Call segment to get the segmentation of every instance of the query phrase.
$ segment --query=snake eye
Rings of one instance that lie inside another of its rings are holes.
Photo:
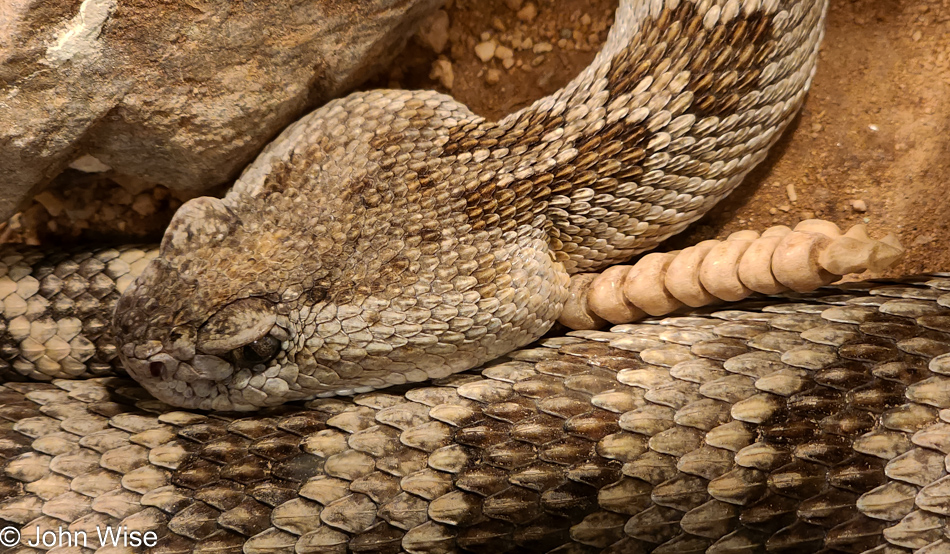
[[[270,335],[266,335],[231,352],[232,356],[236,364],[242,367],[252,367],[259,364],[263,364],[268,362],[274,358],[280,349],[280,341],[276,338]]]

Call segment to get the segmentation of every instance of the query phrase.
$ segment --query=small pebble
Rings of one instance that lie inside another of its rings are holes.
[[[510,69],[515,66],[515,62],[514,58],[507,58],[502,61],[502,66],[506,69]]]
[[[104,221],[111,221],[115,219],[118,215],[116,210],[114,206],[110,204],[106,204],[101,207],[98,216]]]
[[[86,154],[72,161],[69,165],[70,168],[89,173],[95,173],[108,171],[112,169],[112,168],[91,155]]]
[[[418,39],[426,46],[436,53],[441,53],[444,49],[448,41],[449,19],[448,13],[444,10],[437,10],[423,21],[418,32]]]
[[[591,24],[591,18],[588,14],[584,13],[581,17],[580,21],[582,25],[587,26]]]
[[[788,184],[786,187],[787,196],[791,202],[796,203],[798,198],[796,190],[793,184]]]
[[[786,204],[784,205],[782,205],[778,206],[778,209],[783,212],[788,212],[791,210],[791,206]]]
[[[489,41],[485,41],[476,45],[474,50],[477,57],[483,62],[488,62],[494,56],[496,48],[496,43]]]
[[[155,187],[152,191],[152,196],[157,200],[163,200],[170,197],[170,191],[165,187],[160,185]]]
[[[429,77],[437,80],[447,89],[452,89],[454,82],[454,72],[451,62],[445,59],[438,59],[433,62]]]
[[[490,85],[496,84],[500,81],[501,73],[499,69],[492,68],[487,71],[485,75],[485,82]]]
[[[111,199],[113,203],[120,205],[128,205],[133,202],[133,198],[131,194],[126,189],[120,188],[113,192]]]
[[[533,52],[537,54],[545,53],[553,51],[553,45],[548,42],[539,42],[533,46]]]
[[[61,199],[49,191],[45,191],[36,195],[34,199],[41,204],[42,204],[51,217],[57,217],[64,211],[65,207]]]
[[[528,2],[517,12],[517,16],[519,20],[530,23],[536,18],[538,13],[536,5],[532,2]]]
[[[133,210],[143,216],[147,216],[155,213],[156,211],[155,201],[151,195],[147,193],[141,193],[136,195],[132,205]]]
[[[504,46],[500,45],[495,48],[494,55],[495,57],[501,60],[508,60],[513,58],[513,50]]]
[[[851,201],[851,206],[854,211],[862,213],[867,211],[867,202],[861,199]]]
[[[516,12],[521,9],[523,0],[505,0],[505,4],[506,4],[508,8]]]

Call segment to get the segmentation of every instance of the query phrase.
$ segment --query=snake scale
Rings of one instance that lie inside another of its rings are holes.
[[[431,92],[374,91],[334,101],[290,127],[248,168],[225,199],[191,200],[176,214],[160,247],[60,252],[8,248],[0,252],[0,359],[0,549],[11,552],[141,552],[139,543],[101,544],[102,529],[151,534],[150,552],[867,552],[950,553],[950,279],[937,276],[894,284],[864,284],[627,325],[542,339],[566,299],[568,275],[597,270],[649,249],[705,213],[760,161],[802,103],[814,70],[827,5],[820,0],[622,1],[607,43],[592,65],[564,89],[498,122],[485,121],[448,97]],[[138,384],[114,373],[119,360]]]

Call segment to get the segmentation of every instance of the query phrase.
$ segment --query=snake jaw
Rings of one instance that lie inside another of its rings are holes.
[[[210,311],[214,314],[208,319],[199,316],[209,310],[196,311],[184,303],[170,306],[154,299],[175,297],[190,298],[194,290],[165,259],[155,260],[118,301],[114,322],[114,329],[119,347],[118,353],[129,374],[157,399],[175,407],[220,411],[247,411],[306,397],[292,378],[297,374],[285,352],[295,332],[285,317],[276,315],[277,305],[256,297],[239,300]],[[273,335],[280,350],[266,360],[242,368],[232,353],[248,344]],[[170,290],[183,292],[171,295]]]
[[[170,405],[183,408],[217,411],[249,411],[294,400],[308,398],[313,396],[289,389],[295,383],[288,383],[279,377],[267,378],[263,384],[251,382],[256,375],[263,377],[268,373],[283,373],[288,363],[273,370],[260,364],[251,370],[237,367],[227,359],[215,355],[197,354],[192,358],[185,360],[177,359],[163,350],[146,358],[135,357],[133,345],[125,345],[120,351],[120,357],[130,374],[134,378],[157,399]]]

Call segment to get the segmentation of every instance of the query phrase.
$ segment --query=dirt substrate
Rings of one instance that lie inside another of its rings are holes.
[[[768,158],[729,199],[687,233],[670,241],[670,249],[744,228],[762,229],[779,223],[792,226],[802,219],[817,217],[831,220],[843,227],[866,222],[873,237],[893,231],[908,249],[905,260],[888,275],[950,270],[950,196],[945,181],[950,175],[950,0],[897,1],[893,0],[833,0],[817,75],[802,112]],[[371,86],[397,86],[405,88],[436,88],[451,94],[485,117],[497,118],[561,87],[590,62],[605,38],[617,0],[543,0],[533,4],[519,0],[453,0],[440,17],[427,32],[413,40],[390,73],[379,77]],[[59,179],[58,186],[83,178],[88,183],[82,193],[53,190],[9,225],[0,239],[45,242],[137,229],[156,234],[178,201],[161,190],[115,195],[110,182],[73,171]],[[447,42],[440,54],[434,51],[445,38]]]

